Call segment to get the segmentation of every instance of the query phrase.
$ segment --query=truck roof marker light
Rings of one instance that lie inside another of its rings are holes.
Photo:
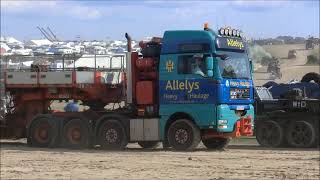
[[[204,30],[205,30],[209,29],[209,25],[206,21],[206,23],[204,23]]]

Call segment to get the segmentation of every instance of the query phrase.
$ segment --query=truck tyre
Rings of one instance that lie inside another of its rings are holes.
[[[208,138],[210,139],[206,139],[202,140],[203,144],[208,148],[206,149],[216,149],[218,150],[223,149],[227,147],[230,141],[230,138]]]
[[[63,128],[63,132],[62,137],[63,146],[76,149],[85,148],[89,147],[89,132],[87,123],[83,120],[79,119],[72,119],[68,122],[67,122]]]
[[[258,142],[261,146],[270,147],[278,147],[282,145],[283,145],[284,139],[283,130],[282,128],[277,122],[273,121],[264,121],[266,122],[257,123],[256,127],[257,129],[256,134],[256,138]]]
[[[146,149],[150,149],[155,148],[159,146],[159,142],[153,141],[141,141],[137,143],[143,148]]]
[[[312,125],[308,122],[304,121],[298,121],[291,123],[289,126],[287,134],[287,140],[290,146],[292,146],[298,148],[306,148],[311,147],[313,146],[316,139],[316,135],[315,130]]]
[[[193,123],[190,121],[186,119],[178,119],[170,125],[167,136],[170,145],[173,149],[178,150],[191,151],[195,149],[199,144],[201,139],[200,138],[200,131],[198,127]]]
[[[102,147],[100,148],[111,150],[118,150],[123,149],[127,146],[128,142],[128,139],[126,134],[125,129],[121,123],[117,120],[116,120],[110,119],[112,120],[109,120],[102,122],[100,127],[98,131],[98,135],[97,140],[98,138],[98,144]]]
[[[302,77],[301,82],[309,82],[313,80],[315,83],[320,84],[320,74],[313,72],[311,72],[306,74]]]
[[[39,147],[50,147],[55,145],[56,140],[58,133],[57,127],[55,125],[53,121],[51,121],[50,117],[39,117],[39,118],[32,120],[34,121],[30,124],[28,136],[28,144],[32,146]]]

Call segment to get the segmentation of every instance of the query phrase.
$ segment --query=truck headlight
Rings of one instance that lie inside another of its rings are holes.
[[[240,37],[240,30],[237,30],[237,36]]]
[[[227,124],[228,122],[228,120],[218,120],[218,128],[221,129],[228,128]]]
[[[236,36],[237,34],[237,30],[233,29],[232,32],[232,36]]]
[[[222,27],[220,30],[220,35],[224,35],[225,31]]]
[[[226,33],[224,34],[228,36],[229,34],[229,29],[225,29],[224,33]]]

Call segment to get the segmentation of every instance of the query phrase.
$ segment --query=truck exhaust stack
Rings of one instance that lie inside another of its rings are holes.
[[[132,47],[131,42],[132,41],[131,36],[127,33],[125,33],[125,36],[127,40],[127,51],[130,52],[132,51]]]

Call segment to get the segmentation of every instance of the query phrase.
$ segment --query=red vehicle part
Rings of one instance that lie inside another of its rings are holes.
[[[203,139],[216,138],[222,138],[233,137],[231,138],[242,136],[252,136],[253,134],[252,126],[251,124],[252,118],[250,117],[243,117],[237,121],[233,132],[231,133],[222,133],[216,132],[209,130],[207,130],[203,133],[202,138]]]
[[[156,114],[158,110],[158,98],[156,90],[157,90],[158,72],[157,62],[159,61],[158,57],[139,57],[136,52],[131,52],[131,72],[132,82],[132,99],[133,103],[137,106],[137,113],[136,115],[140,116],[144,116],[146,112]],[[148,47],[148,43],[140,42],[139,44],[142,50]]]
[[[8,72],[5,74],[6,92],[10,92],[11,99],[14,106],[10,109],[10,113],[6,119],[8,121],[8,125],[13,129],[8,136],[20,137],[24,137],[25,133],[25,129],[27,125],[36,115],[41,114],[50,113],[50,105],[53,100],[67,100],[71,99],[80,100],[86,105],[93,109],[103,109],[106,104],[120,102],[125,96],[125,91],[124,72],[120,71],[116,72],[86,71],[57,71],[55,72]],[[43,137],[39,135],[34,137]]]
[[[136,65],[139,70],[145,70],[154,68],[154,59],[150,58],[145,58],[141,59],[140,58],[137,62],[136,60]]]
[[[137,84],[136,90],[137,96],[137,104],[145,105],[152,104],[154,103],[153,98],[154,100],[154,93],[153,82],[151,81],[139,81]]]

